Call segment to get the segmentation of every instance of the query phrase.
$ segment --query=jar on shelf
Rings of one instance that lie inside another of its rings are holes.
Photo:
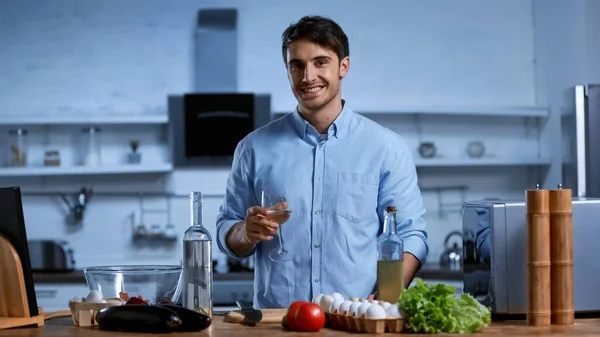
[[[96,127],[88,127],[82,129],[82,155],[82,164],[85,166],[97,166],[101,165],[101,148],[100,129]]]
[[[8,151],[9,155],[9,165],[15,167],[23,167],[27,166],[28,160],[28,154],[27,129],[17,129],[9,130],[9,147]]]
[[[61,161],[60,152],[57,150],[46,150],[44,156],[44,166],[59,166],[61,165]]]

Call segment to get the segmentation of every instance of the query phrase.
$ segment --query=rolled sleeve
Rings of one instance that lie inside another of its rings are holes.
[[[251,173],[252,175],[249,150],[246,145],[247,139],[243,139],[237,146],[234,152],[234,157],[232,165],[232,169],[227,181],[225,196],[222,204],[219,209],[216,222],[217,235],[217,244],[220,251],[237,260],[244,258],[253,254],[254,250],[247,256],[240,256],[231,250],[227,243],[227,237],[230,230],[236,223],[245,221],[246,210],[257,203],[252,183]]]
[[[422,235],[422,231],[408,231],[404,233],[409,233],[413,232],[415,234],[405,234],[403,239],[404,241],[404,252],[408,252],[416,257],[422,265],[426,262],[429,250],[426,238]]]
[[[404,250],[415,256],[423,265],[426,261],[429,250],[427,236],[426,222],[424,218],[426,211],[419,186],[414,160],[407,145],[398,135],[393,135],[397,141],[391,143],[381,172],[380,193],[378,211],[383,223],[386,206],[396,206],[397,212],[397,232],[404,242]]]

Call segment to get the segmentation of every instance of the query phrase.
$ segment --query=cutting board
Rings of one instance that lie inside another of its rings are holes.
[[[258,323],[259,325],[264,324],[281,324],[283,316],[287,313],[287,309],[262,309],[261,311],[263,316],[262,320]],[[235,323],[242,324],[246,322],[245,317],[238,311],[229,311],[224,317],[223,321],[227,323]]]

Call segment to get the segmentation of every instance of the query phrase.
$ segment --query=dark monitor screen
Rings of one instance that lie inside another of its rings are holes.
[[[0,234],[4,236],[13,246],[17,252],[20,258],[22,266],[26,292],[28,300],[29,310],[31,317],[39,315],[30,261],[26,230],[23,212],[21,194],[19,187],[4,187],[0,189]],[[7,299],[0,299],[1,301]]]

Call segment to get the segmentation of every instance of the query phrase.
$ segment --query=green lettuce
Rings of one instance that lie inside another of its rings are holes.
[[[418,333],[472,333],[480,330],[491,323],[491,310],[481,304],[469,294],[463,293],[460,297],[456,297],[454,287],[443,284],[428,284],[417,278],[416,285],[405,290],[399,299],[398,304],[406,321],[406,327],[412,331]]]

